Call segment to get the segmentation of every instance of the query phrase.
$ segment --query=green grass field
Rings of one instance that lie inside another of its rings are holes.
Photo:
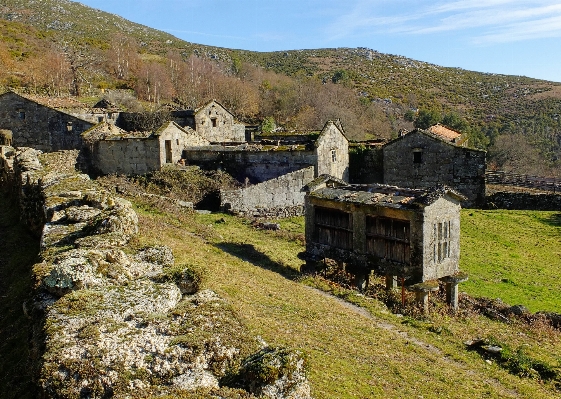
[[[466,350],[465,341],[476,338],[490,338],[507,345],[523,360],[530,357],[559,371],[561,348],[561,333],[544,325],[506,324],[491,320],[474,312],[461,312],[455,316],[448,313],[443,305],[433,303],[430,316],[415,318],[391,314],[381,302],[360,295],[356,292],[335,287],[318,278],[304,279],[299,272],[301,262],[295,255],[303,249],[303,218],[280,221],[283,228],[280,232],[256,230],[245,220],[222,214],[194,215],[156,211],[146,204],[137,204],[141,223],[141,244],[163,243],[172,247],[177,261],[204,266],[209,272],[207,287],[214,290],[229,301],[253,334],[260,336],[271,345],[286,345],[304,350],[308,355],[311,368],[310,381],[314,398],[438,398],[550,398],[559,394],[559,381],[547,381],[515,375],[493,361],[487,362],[477,353]],[[529,219],[548,230],[549,245],[553,245],[560,228],[555,224],[555,214],[512,213],[523,219],[519,223],[527,228]],[[506,239],[489,227],[494,212],[466,211],[463,216],[504,244],[503,256],[508,258]],[[463,256],[468,259],[471,253],[482,253],[480,240],[491,240],[482,234],[468,241],[468,230],[463,232]],[[514,229],[508,213],[497,212],[498,231],[508,236]],[[476,269],[470,269],[471,285],[461,286],[472,294],[485,287]],[[309,286],[315,286],[348,300],[344,301]],[[471,268],[464,258],[464,268]],[[511,244],[514,249],[521,245]]]
[[[509,304],[521,304],[533,311],[546,311],[561,312],[561,247],[561,212],[518,211],[496,210],[462,210],[461,229],[461,260],[460,267],[470,275],[469,281],[461,285],[461,289],[472,296],[481,296],[500,299]]]

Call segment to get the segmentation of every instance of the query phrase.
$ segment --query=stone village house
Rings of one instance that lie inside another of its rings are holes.
[[[45,152],[74,149],[80,149],[82,145],[81,134],[95,125],[96,123],[72,115],[47,105],[33,98],[20,95],[10,91],[0,95],[0,129],[11,131],[12,137],[12,145],[20,147],[31,147]]]
[[[383,183],[402,187],[417,188],[428,188],[443,184],[453,188],[467,198],[465,205],[472,206],[484,203],[485,190],[486,152],[481,150],[468,147],[464,137],[459,133],[439,125],[435,125],[428,130],[416,129],[397,138],[382,146],[383,158]]]
[[[106,174],[117,174],[134,175],[143,174],[158,170],[167,164],[177,164],[182,158],[183,149],[187,146],[198,145],[206,145],[210,143],[198,135],[190,127],[182,128],[174,122],[168,122],[155,131],[133,132],[128,132],[110,123],[104,122],[97,125],[84,133],[83,138],[90,166],[95,173]]]
[[[460,202],[465,199],[462,195],[444,186],[427,190],[403,188],[386,185],[352,185],[328,176],[321,176],[307,186],[308,193],[305,200],[305,222],[306,251],[299,256],[307,261],[307,266],[313,268],[316,262],[328,258],[345,265],[347,271],[355,275],[359,287],[364,288],[371,272],[386,276],[387,288],[395,287],[396,277],[410,285],[417,294],[417,298],[427,308],[428,292],[438,289],[438,285],[429,283],[439,279],[443,280],[446,284],[448,302],[453,308],[457,308],[458,298],[457,284],[468,277],[459,272],[460,240]]]

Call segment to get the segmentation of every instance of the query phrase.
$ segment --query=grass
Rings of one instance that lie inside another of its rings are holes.
[[[469,280],[461,285],[461,289],[473,296],[481,296],[500,299],[509,304],[522,304],[532,311],[561,311],[561,281],[558,277],[561,273],[561,213],[557,212],[490,210],[462,210],[461,239],[461,269],[469,274]]]
[[[555,369],[559,367],[559,360],[555,354],[561,353],[561,333],[545,326],[518,324],[506,325],[472,312],[461,312],[456,316],[450,315],[442,305],[436,302],[431,303],[433,311],[429,317],[421,318],[400,317],[387,311],[379,301],[361,296],[353,291],[333,287],[319,279],[303,279],[299,272],[301,262],[295,255],[302,250],[302,222],[299,218],[281,222],[282,231],[263,231],[253,228],[249,222],[223,214],[193,215],[155,211],[145,204],[139,206],[142,244],[165,244],[172,247],[177,262],[203,265],[208,271],[207,286],[228,300],[252,334],[260,336],[271,345],[302,349],[308,355],[312,393],[317,398],[440,397],[469,398],[549,398],[559,394],[555,385],[559,381],[542,381],[515,375],[497,362],[486,363],[478,353],[468,350],[463,342],[478,337],[493,337],[511,348],[522,347],[535,364],[546,364]],[[316,289],[310,288],[307,284],[322,286],[348,301],[343,301]],[[349,301],[358,304],[361,308],[350,306]]]
[[[31,381],[33,371],[30,365],[30,346],[29,339],[32,329],[32,320],[24,315],[23,308],[25,301],[30,299],[32,287],[31,267],[37,259],[37,255],[39,250],[38,239],[30,235],[26,228],[19,224],[18,214],[16,205],[8,201],[4,195],[0,195],[0,359],[0,396],[7,399],[12,398],[28,398],[35,397],[35,389]]]

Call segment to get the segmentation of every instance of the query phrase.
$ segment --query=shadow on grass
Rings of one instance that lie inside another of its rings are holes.
[[[557,227],[561,227],[561,213],[555,213],[557,214],[553,214],[543,221],[546,223],[552,226]]]
[[[300,275],[300,273],[291,268],[274,261],[267,255],[259,251],[251,244],[244,244],[224,242],[216,244],[216,247],[227,253],[257,266],[277,273],[290,280],[296,280]]]

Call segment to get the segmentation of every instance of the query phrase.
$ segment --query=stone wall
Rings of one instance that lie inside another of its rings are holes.
[[[128,175],[139,174],[143,174],[160,169],[160,144],[158,138],[152,137],[153,138],[117,139],[101,140],[93,142],[91,148],[91,161],[95,170],[103,174],[110,174],[114,173]]]
[[[266,217],[285,217],[302,215],[304,211],[304,205],[305,193],[302,188],[314,178],[314,167],[308,167],[259,184],[234,190],[221,190],[221,209],[228,212],[245,216]]]
[[[415,130],[383,146],[384,183],[401,187],[418,188],[427,188],[443,184],[455,189],[468,199],[462,206],[472,206],[484,203],[485,183],[486,154],[484,151],[457,146],[434,137],[421,130]]]
[[[245,357],[260,348],[225,301],[209,290],[199,291],[188,265],[176,265],[171,250],[164,246],[139,248],[128,243],[138,232],[138,218],[129,202],[99,188],[88,176],[76,172],[74,168],[79,151],[44,154],[32,149],[2,147],[0,153],[0,176],[10,176],[20,202],[21,213],[25,222],[41,236],[41,262],[33,267],[34,290],[32,299],[23,304],[25,314],[34,320],[32,369],[37,371],[35,378],[42,398],[68,398],[153,397],[157,396],[186,397],[195,392],[202,397],[222,396],[218,381]],[[300,366],[277,375],[274,381],[267,380],[247,387],[250,392],[275,388],[279,398],[295,397],[294,392],[308,392],[301,399],[309,399],[309,388],[304,369]],[[303,364],[302,354],[290,352],[298,364]]]
[[[220,169],[225,171],[241,182],[245,182],[246,177],[254,185],[316,164],[316,156],[314,151],[300,150],[273,150],[269,151],[259,150],[252,150],[243,146],[223,146],[189,147],[184,152],[184,157],[189,165],[197,165],[205,169],[213,170]]]
[[[12,145],[18,147],[31,147],[45,152],[69,149],[78,149],[82,147],[81,133],[91,128],[94,124],[32,101],[12,92],[8,92],[0,96],[0,129],[6,129],[12,131],[13,135]]]
[[[490,209],[530,210],[551,211],[561,211],[561,194],[547,193],[533,193],[511,192],[495,192],[492,194],[487,196],[485,202],[485,208]]]

